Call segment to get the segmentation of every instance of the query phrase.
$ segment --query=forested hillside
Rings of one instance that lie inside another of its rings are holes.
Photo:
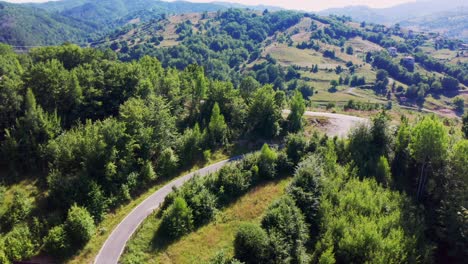
[[[83,44],[89,42],[127,24],[133,24],[147,21],[165,16],[165,15],[223,10],[232,5],[225,3],[194,3],[182,1],[173,2],[154,0],[63,0],[41,3],[13,4],[0,1],[0,42],[16,46],[29,46],[58,45],[68,42]],[[252,5],[253,9],[260,8]]]
[[[17,56],[8,46],[2,45],[0,54],[1,157],[2,185],[1,212],[1,259],[24,260],[42,251],[57,257],[70,257],[96,233],[95,227],[109,211],[125,203],[160,179],[172,178],[179,169],[187,168],[199,161],[209,160],[212,150],[227,149],[228,143],[241,138],[275,138],[300,126],[301,120],[282,121],[281,111],[286,99],[284,92],[275,90],[270,86],[250,86],[237,89],[229,82],[214,81],[205,77],[203,68],[192,65],[181,71],[163,68],[157,59],[148,57],[132,62],[118,62],[113,52],[103,52],[93,49],[82,49],[73,45],[34,49],[27,55]],[[19,188],[25,181],[33,183],[30,191]]]
[[[468,101],[464,93],[458,94],[468,85],[468,57],[460,41],[445,39],[435,34],[413,33],[398,26],[386,27],[381,25],[351,22],[347,17],[325,17],[289,11],[269,12],[256,12],[233,9],[224,12],[181,15],[156,20],[137,26],[130,26],[116,31],[93,45],[114,49],[122,60],[129,61],[147,55],[156,56],[165,67],[183,68],[192,63],[202,64],[210,77],[222,80],[230,80],[238,85],[247,74],[262,84],[273,84],[276,89],[291,91],[299,87],[305,97],[324,105],[330,103],[343,106],[351,100],[371,104],[363,106],[348,104],[350,108],[370,108],[399,105],[423,108],[449,113],[453,108],[452,116],[460,111],[455,102],[460,99]],[[395,53],[390,55],[389,48],[395,48]]]
[[[178,249],[193,263],[462,263],[467,259],[468,114],[463,115],[468,99],[468,58],[462,42],[444,38],[436,34],[414,32],[394,26],[352,22],[349,17],[325,17],[301,12],[230,9],[209,12],[156,16],[150,11],[138,11],[147,1],[102,1],[99,7],[84,0],[72,0],[29,7],[1,4],[7,12],[18,12],[33,21],[52,18],[48,34],[72,40],[75,35],[65,26],[76,22],[83,28],[75,36],[108,26],[107,30],[127,19],[142,19],[141,23],[126,25],[99,39],[86,49],[74,44],[35,48],[18,55],[10,45],[0,44],[0,263],[35,262],[35,257],[44,257],[54,263],[87,263],[92,261],[111,232],[137,204],[178,176],[227,158],[251,153],[205,177],[197,177],[168,195],[161,208],[147,218],[140,231],[135,233],[121,259],[122,263],[176,262],[168,252],[175,245],[195,244],[204,250]],[[327,118],[303,117],[307,110],[355,114],[368,118],[346,136],[330,138],[321,130],[336,125]],[[24,26],[24,41],[45,41],[46,35],[34,33]],[[276,186],[267,200],[257,201],[254,193]],[[167,12],[183,3],[165,3]],[[222,236],[218,225],[232,224]],[[249,206],[257,210],[246,218]]]

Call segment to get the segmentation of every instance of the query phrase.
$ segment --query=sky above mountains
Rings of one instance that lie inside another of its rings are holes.
[[[224,2],[230,2],[243,4],[248,5],[265,5],[276,6],[291,9],[303,10],[312,11],[317,11],[329,8],[338,7],[342,7],[352,5],[364,5],[375,8],[380,8],[392,6],[403,3],[412,2],[416,0],[290,0],[286,1],[282,0],[225,0],[227,1],[220,0]],[[8,2],[18,3],[33,2],[47,2],[47,0],[5,0]],[[188,0],[191,2],[214,2],[219,0]]]

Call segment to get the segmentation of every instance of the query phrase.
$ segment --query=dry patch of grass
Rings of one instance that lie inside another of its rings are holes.
[[[283,195],[285,188],[290,181],[290,178],[268,183],[255,187],[242,197],[226,208],[218,213],[214,221],[206,225],[186,236],[168,246],[163,250],[152,249],[153,236],[159,225],[159,220],[153,217],[145,222],[142,227],[136,235],[131,241],[127,250],[133,254],[132,259],[136,259],[145,263],[202,263],[212,258],[221,250],[229,254],[233,254],[233,241],[237,230],[240,224],[244,222],[259,222],[263,213],[271,202]]]

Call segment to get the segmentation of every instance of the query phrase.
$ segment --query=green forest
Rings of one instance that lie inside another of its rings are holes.
[[[463,263],[467,257],[468,123],[468,114],[463,115],[468,74],[468,63],[442,61],[426,53],[427,35],[409,37],[397,29],[363,24],[352,26],[348,17],[325,16],[288,11],[259,11],[230,9],[212,13],[200,13],[198,23],[185,18],[175,25],[165,15],[147,22],[120,28],[93,47],[83,47],[73,44],[34,48],[25,53],[16,53],[14,47],[0,43],[0,263],[10,264],[40,256],[50,257],[54,263],[90,262],[101,246],[92,239],[108,235],[119,222],[106,223],[121,210],[127,210],[151,191],[186,173],[219,161],[215,155],[237,159],[205,177],[196,177],[170,193],[158,209],[145,220],[144,226],[152,226],[149,242],[141,243],[148,234],[137,230],[119,261],[123,263],[146,263],[178,241],[218,221],[223,212],[251,191],[270,183],[287,180],[286,190],[275,198],[257,220],[238,225],[225,250],[210,253],[209,263]],[[346,137],[330,136],[305,114],[315,110],[361,115],[368,121],[353,127]],[[265,51],[279,46],[291,52],[318,52],[320,61],[304,65],[289,64]],[[401,97],[423,109],[428,103],[454,107],[454,118],[442,117],[433,112],[397,111],[394,106],[402,102]],[[373,99],[346,96],[338,101],[317,100],[318,95],[340,96],[344,88],[370,93]],[[438,43],[434,49],[455,52],[462,43],[448,39]],[[396,46],[403,55],[415,57],[412,67],[401,57],[393,57],[384,49]],[[168,24],[172,26],[177,36],[176,44],[164,46]],[[310,37],[297,41],[293,32],[305,20],[310,22],[303,33]],[[381,47],[375,50],[361,50],[351,43],[357,39]],[[160,25],[144,39],[142,28]],[[139,33],[138,38],[122,39],[129,31]],[[60,10],[60,4],[50,4],[50,10]]]

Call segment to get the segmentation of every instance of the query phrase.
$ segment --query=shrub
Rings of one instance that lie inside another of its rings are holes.
[[[269,207],[265,215],[262,220],[261,224],[268,234],[271,245],[271,259],[273,259],[273,263],[307,263],[307,258],[305,244],[307,242],[309,232],[303,216],[300,210],[295,204],[291,197],[287,196],[283,196]]]
[[[177,238],[182,236],[190,232],[193,228],[193,218],[192,211],[189,207],[184,199],[180,197],[176,197],[172,205],[167,208],[164,213],[162,218],[161,225],[161,231],[170,238]]]
[[[220,192],[220,196],[227,200],[231,198],[236,197],[240,195],[246,191],[251,185],[252,181],[252,173],[249,171],[245,171],[241,170],[237,164],[233,164],[223,167],[218,173],[215,185]]]
[[[8,225],[12,226],[26,219],[26,218],[30,213],[32,209],[32,204],[31,200],[28,196],[25,191],[21,190],[16,190],[13,195],[13,199],[5,215],[5,221]]]
[[[203,157],[205,162],[209,162],[211,160],[212,154],[211,150],[207,149],[208,150],[203,151]]]
[[[170,148],[165,148],[162,152],[158,160],[158,168],[161,175],[167,176],[174,172],[174,171],[177,167],[179,159],[178,158],[175,152]]]
[[[7,234],[4,239],[4,248],[6,256],[11,260],[20,261],[31,257],[34,253],[35,246],[31,239],[31,234],[28,226],[24,225],[20,225],[15,227]]]
[[[269,240],[267,235],[265,231],[259,226],[254,224],[242,224],[235,236],[234,245],[234,254],[237,259],[247,264],[252,263],[265,263],[268,259],[269,244]]]
[[[70,245],[68,236],[63,226],[57,226],[50,229],[48,234],[44,239],[44,248],[46,252],[51,254],[54,256],[61,256],[63,257],[68,255],[70,249]]]
[[[288,157],[293,163],[297,164],[300,160],[302,156],[306,153],[308,147],[308,143],[307,140],[304,135],[300,134],[289,134],[286,139],[286,152]]]
[[[377,181],[383,184],[383,186],[384,186],[388,187],[390,184],[392,179],[390,178],[392,177],[389,164],[385,156],[381,156],[377,164],[376,171],[376,177]]]
[[[70,241],[73,246],[80,247],[88,242],[95,232],[95,228],[94,221],[92,217],[88,211],[84,208],[80,207],[75,204],[69,209],[67,218],[64,225],[64,228],[67,234],[69,235]]]
[[[157,176],[153,168],[151,161],[146,161],[142,167],[141,172],[141,176],[144,181],[152,181],[156,180]]]
[[[314,155],[308,158],[301,163],[299,165],[296,170],[294,178],[292,182],[289,186],[287,192],[295,201],[296,205],[300,208],[304,215],[313,232],[317,231],[319,223],[320,222],[317,216],[320,204],[321,188],[320,179],[323,175],[323,171],[321,162],[318,157]]]
[[[200,178],[194,178],[189,182],[181,189],[180,194],[186,201],[188,205],[192,210],[192,213],[195,226],[199,226],[211,220],[215,214],[217,206],[217,198],[208,188],[205,184],[207,182]]]
[[[269,178],[274,178],[276,175],[276,162],[278,158],[278,157],[277,153],[273,150],[266,144],[264,144],[261,150],[259,160],[259,165],[258,163],[260,177],[268,179]]]

